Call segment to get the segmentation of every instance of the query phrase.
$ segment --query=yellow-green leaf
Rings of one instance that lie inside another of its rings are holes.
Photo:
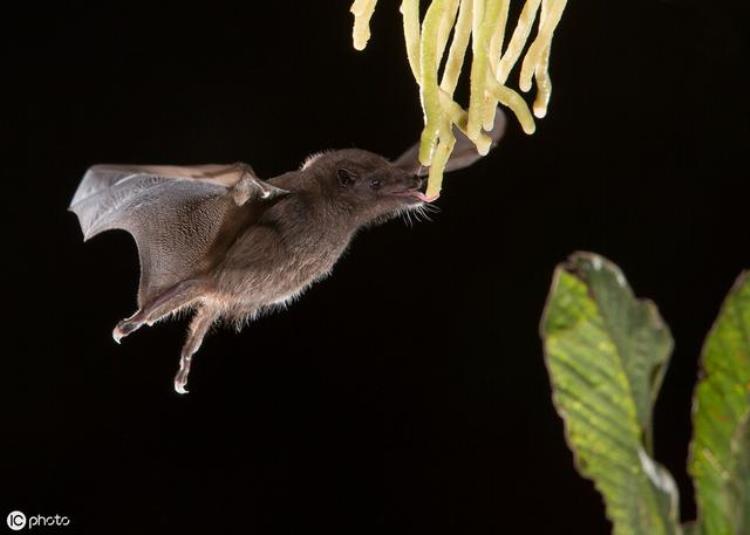
[[[653,460],[651,448],[651,424],[653,407],[672,348],[672,337],[653,303],[636,299],[621,272],[615,265],[600,256],[578,252],[556,270],[541,327],[546,362],[551,380],[555,407],[564,421],[566,439],[573,452],[577,469],[585,477],[591,479],[604,498],[607,516],[612,521],[615,535],[668,535],[682,532],[677,520],[678,497],[676,487],[670,474]]]
[[[702,356],[702,377],[696,389],[693,411],[694,432],[688,469],[694,480],[702,535],[750,535],[750,272],[745,272],[740,277],[723,304],[720,314],[705,343]]]

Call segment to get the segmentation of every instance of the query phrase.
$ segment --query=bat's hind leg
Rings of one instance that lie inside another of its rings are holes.
[[[121,339],[135,331],[145,324],[151,325],[163,317],[176,311],[190,304],[198,298],[207,292],[206,284],[202,281],[194,280],[189,280],[178,284],[164,292],[147,304],[142,307],[133,315],[120,321],[113,331],[112,335],[114,340],[119,344]]]
[[[181,394],[187,393],[186,385],[188,381],[191,365],[192,357],[199,349],[204,338],[211,326],[218,317],[217,312],[212,308],[205,306],[201,306],[197,311],[191,322],[189,329],[189,333],[181,352],[180,367],[174,379],[174,387],[177,392]]]

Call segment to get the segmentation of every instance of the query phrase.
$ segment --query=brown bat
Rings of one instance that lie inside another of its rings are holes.
[[[325,152],[308,158],[299,170],[288,172],[266,181],[259,179],[247,164],[184,166],[95,165],[87,171],[69,207],[77,215],[86,240],[108,229],[124,229],[134,236],[139,252],[141,270],[137,312],[118,323],[112,334],[116,342],[143,326],[152,324],[185,308],[194,310],[174,385],[177,392],[185,393],[192,359],[213,323],[225,320],[240,326],[264,312],[288,304],[312,284],[327,276],[359,229],[423,207],[428,200],[422,192],[425,170],[419,165],[416,145],[395,161],[357,148]],[[464,168],[480,158],[472,143],[458,132],[457,141],[446,171]],[[497,120],[491,135],[495,144],[505,131],[505,117],[498,109]]]

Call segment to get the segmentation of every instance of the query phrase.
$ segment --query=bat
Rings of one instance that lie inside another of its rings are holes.
[[[77,215],[85,241],[109,229],[124,229],[134,237],[138,249],[140,273],[136,312],[118,323],[112,333],[116,342],[145,325],[149,326],[184,309],[193,313],[174,383],[176,392],[185,393],[192,360],[213,324],[227,321],[240,327],[260,314],[288,304],[314,283],[327,276],[358,230],[410,211],[423,209],[428,200],[423,192],[425,169],[419,164],[416,144],[394,161],[364,150],[350,149],[323,152],[308,158],[299,169],[262,181],[247,164],[182,166],[136,165],[94,165],[85,174],[68,208]],[[457,141],[446,170],[462,169],[480,158],[472,142],[456,130]],[[495,145],[505,131],[505,115],[498,109],[496,124],[490,134]]]

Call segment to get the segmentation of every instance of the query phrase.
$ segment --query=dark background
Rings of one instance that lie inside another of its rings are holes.
[[[549,115],[528,138],[513,120],[506,138],[490,157],[447,179],[435,221],[410,227],[395,221],[360,235],[331,278],[316,286],[286,312],[263,318],[239,334],[223,329],[210,336],[195,361],[189,396],[180,397],[171,390],[186,323],[172,322],[141,331],[117,347],[109,335],[116,322],[134,311],[138,272],[135,245],[125,232],[109,233],[84,245],[68,203],[87,166],[101,162],[178,164],[247,161],[265,178],[298,166],[308,153],[328,148],[358,146],[394,156],[418,138],[421,122],[417,93],[406,62],[396,2],[382,1],[373,18],[373,38],[363,54],[351,49],[349,2],[205,2],[201,6],[107,2],[3,17],[5,169],[5,256],[0,495],[2,526],[7,511],[68,515],[75,526],[59,533],[601,533],[609,532],[599,495],[574,471],[560,420],[553,409],[537,329],[553,268],[575,249],[596,250],[621,265],[638,295],[653,297],[673,332],[677,345],[656,410],[656,457],[676,475],[685,519],[694,517],[694,502],[685,467],[690,429],[690,402],[702,340],[737,274],[750,265],[748,217],[748,26],[748,8],[702,1],[570,2],[556,36],[551,63],[554,89]]]

